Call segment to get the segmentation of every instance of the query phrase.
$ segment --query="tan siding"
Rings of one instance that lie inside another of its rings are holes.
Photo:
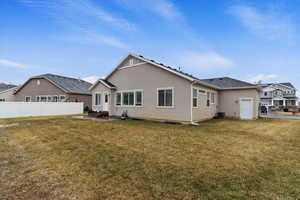
[[[220,112],[224,112],[227,117],[239,118],[240,116],[240,98],[253,98],[254,102],[253,111],[254,115],[254,119],[258,118],[259,95],[259,92],[255,89],[244,89],[242,90],[230,90],[220,91],[219,94],[219,107],[218,111]]]
[[[92,93],[92,109],[95,111],[100,111],[102,109],[101,106],[102,105],[95,105],[95,94],[97,93],[101,93],[101,104],[103,101],[103,92],[108,92],[110,97],[109,99],[110,101],[110,105],[109,109],[110,111],[112,110],[112,106],[114,102],[111,101],[113,101],[113,97],[110,89],[105,86],[101,83],[99,83],[93,88]],[[110,114],[112,114],[111,111]]]
[[[13,89],[11,89],[5,92],[0,93],[0,99],[5,99],[5,101],[15,101],[14,91],[16,90]]]
[[[218,99],[218,91],[205,87],[198,85],[193,85],[193,88],[202,90],[207,91],[205,92],[215,93],[215,102],[214,104],[210,104],[210,106],[207,106],[207,93],[198,93],[198,107],[192,109],[193,117],[193,121],[201,121],[213,118],[215,115],[217,111]]]
[[[25,100],[25,96],[31,96],[31,100],[34,101],[36,101],[36,96],[41,95],[63,95],[67,96],[67,94],[63,91],[57,87],[55,86],[47,80],[42,78],[38,79],[32,79],[22,88],[16,93],[16,101],[23,101]],[[39,79],[40,83],[38,86],[37,82]]]
[[[84,102],[84,106],[89,105],[87,106],[91,106],[91,95],[80,95],[74,94],[70,95],[66,93],[62,90],[47,80],[43,78],[38,78],[40,79],[32,79],[18,91],[15,95],[16,102],[17,101],[25,101],[25,96],[29,96],[31,97],[31,101],[36,101],[36,96],[44,95],[48,95],[51,96],[55,95],[59,96],[62,95],[66,96],[66,101],[76,101],[76,99],[81,102]],[[39,80],[40,84],[38,86],[37,82]]]
[[[108,81],[117,86],[117,91],[128,90],[134,90],[139,89],[143,90],[143,107],[116,107],[114,102],[115,98],[115,90],[111,95],[111,107],[110,114],[120,116],[123,111],[127,110],[130,117],[149,119],[180,121],[190,121],[191,114],[190,89],[190,82],[166,71],[153,66],[149,64],[144,64],[135,67],[131,67],[117,70],[116,72],[109,77]],[[174,87],[174,108],[157,108],[157,88],[164,88],[167,87]],[[99,84],[93,90],[93,94],[104,89],[109,90],[100,84]],[[100,108],[95,106],[93,101],[93,109],[98,109]]]
[[[88,106],[90,110],[91,108],[92,110],[92,96],[90,95],[73,94],[72,95],[71,93],[68,97],[68,101],[73,102],[82,102],[84,103],[84,107]]]

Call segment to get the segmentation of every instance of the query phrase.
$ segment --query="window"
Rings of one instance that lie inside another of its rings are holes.
[[[31,97],[30,96],[26,96],[25,98],[25,102],[30,102],[31,101]]]
[[[211,93],[211,104],[214,104],[215,102],[215,93]]]
[[[130,59],[129,60],[129,64],[130,66],[134,64],[134,59],[132,58]]]
[[[105,103],[108,103],[108,94],[105,94],[104,97]]]
[[[158,106],[161,107],[172,107],[173,105],[173,89],[158,89]]]
[[[207,105],[209,108],[210,104],[210,92],[207,92]]]
[[[52,96],[48,96],[47,99],[48,102],[52,102]]]
[[[140,91],[136,91],[135,94],[135,105],[138,106],[142,106],[142,92]]]
[[[202,93],[204,94],[207,93],[203,90],[198,90],[198,93]]]
[[[101,103],[101,94],[100,93],[96,93],[95,96],[95,105],[100,105]]]
[[[1,97],[0,102],[5,102],[5,100],[6,99],[2,98]]]
[[[198,94],[197,89],[193,89],[193,107],[198,107]]]
[[[266,92],[264,92],[264,96],[268,96],[268,93]]]
[[[121,93],[116,93],[116,105],[119,106],[121,105]]]
[[[61,102],[65,102],[66,98],[64,95],[60,95],[62,96],[59,96],[59,101]]]
[[[123,100],[122,104],[123,103],[122,105],[127,106],[134,106],[134,92],[124,92],[122,93],[123,95]]]
[[[47,101],[47,97],[45,96],[40,96],[40,102],[46,102]]]
[[[52,101],[54,102],[58,102],[58,96],[53,96]]]

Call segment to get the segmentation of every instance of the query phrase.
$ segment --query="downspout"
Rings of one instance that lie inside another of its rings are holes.
[[[191,117],[191,124],[193,124],[193,81],[191,84],[191,93],[190,98],[191,96],[190,101],[190,113],[191,111],[190,115],[191,113],[190,119]]]

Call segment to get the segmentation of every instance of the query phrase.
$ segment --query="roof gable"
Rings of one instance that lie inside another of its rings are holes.
[[[61,89],[63,91],[70,94],[84,94],[89,95],[92,93],[89,91],[89,87],[93,84],[91,84],[85,81],[78,79],[67,77],[51,74],[45,74],[33,77],[32,77],[25,82],[21,87],[17,89],[16,93],[24,87],[30,80],[39,78],[43,78],[47,80],[57,87]]]

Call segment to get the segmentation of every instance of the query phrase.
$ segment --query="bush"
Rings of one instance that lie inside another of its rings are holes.
[[[288,112],[290,110],[288,108],[284,108],[283,110],[284,112]]]

